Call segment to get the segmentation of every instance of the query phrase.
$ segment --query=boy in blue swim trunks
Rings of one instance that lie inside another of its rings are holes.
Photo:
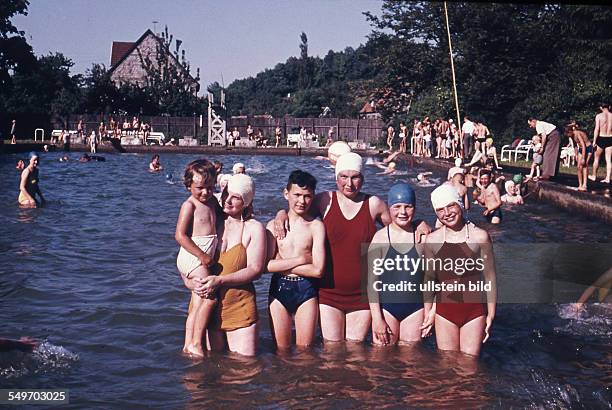
[[[292,343],[292,318],[295,317],[296,339],[296,346],[309,346],[313,342],[318,315],[318,300],[317,279],[322,277],[325,264],[325,229],[321,220],[311,217],[308,212],[314,198],[317,180],[311,174],[297,170],[291,173],[284,194],[289,206],[288,217],[291,229],[282,240],[274,238],[274,219],[266,225],[269,232],[268,239],[269,262],[266,269],[274,274],[270,283],[269,304],[271,326],[278,349],[288,349]]]

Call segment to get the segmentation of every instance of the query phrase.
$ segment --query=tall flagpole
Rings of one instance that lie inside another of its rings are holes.
[[[445,0],[444,5],[446,23],[446,27],[448,36],[450,55],[451,67],[453,84],[454,92],[455,105],[457,118],[457,126],[460,130],[461,126],[459,108],[455,74],[454,63],[452,48],[452,44],[451,40],[449,24],[447,7],[447,3]]]

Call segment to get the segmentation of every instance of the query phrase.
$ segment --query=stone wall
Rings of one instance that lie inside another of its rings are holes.
[[[130,83],[142,85],[146,85],[146,73],[142,65],[138,52],[139,49],[143,57],[148,56],[154,61],[158,43],[152,34],[146,37],[120,64],[120,65],[116,67],[111,76],[111,80],[117,85],[121,83]]]

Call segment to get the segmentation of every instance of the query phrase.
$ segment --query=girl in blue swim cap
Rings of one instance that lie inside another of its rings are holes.
[[[420,268],[420,257],[423,251],[422,246],[416,240],[414,219],[416,203],[416,195],[411,186],[405,183],[400,183],[391,187],[388,193],[388,204],[392,223],[388,226],[383,228],[375,234],[368,250],[368,294],[372,319],[373,343],[379,345],[391,345],[399,343],[412,343],[417,342],[430,333],[433,321],[431,303],[425,304],[419,287],[423,282],[423,272]]]

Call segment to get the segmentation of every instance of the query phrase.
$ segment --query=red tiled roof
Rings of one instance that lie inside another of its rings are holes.
[[[111,54],[111,59],[110,66],[112,67],[123,58],[126,53],[130,51],[130,49],[134,46],[135,42],[119,42],[113,41],[112,45]]]

